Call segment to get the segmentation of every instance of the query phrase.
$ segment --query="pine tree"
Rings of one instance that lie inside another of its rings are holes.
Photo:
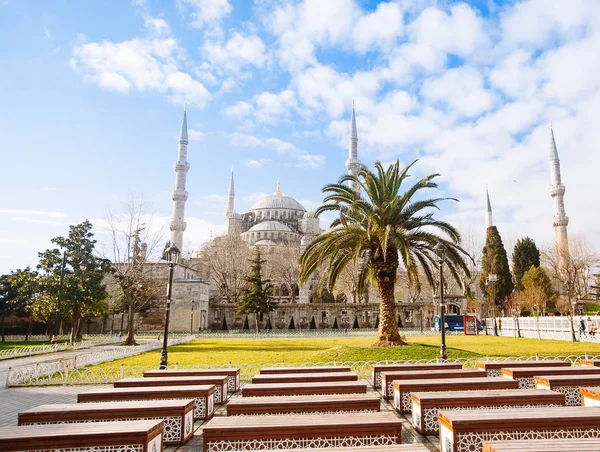
[[[288,328],[290,330],[294,330],[296,329],[294,319],[292,316],[290,319],[290,322]]]
[[[336,329],[335,330],[339,329],[338,323],[337,321],[337,317],[334,318],[334,322],[332,328],[332,329]]]
[[[355,315],[355,317],[354,321],[353,326],[352,328],[354,329],[358,329],[360,328],[358,320],[358,319]]]
[[[513,264],[512,269],[515,285],[518,290],[523,290],[522,276],[533,266],[537,268],[540,266],[540,254],[539,250],[532,239],[528,237],[518,240],[514,248],[513,255]]]
[[[524,297],[529,303],[531,307],[537,305],[542,312],[554,311],[554,303],[556,299],[556,295],[552,287],[550,279],[542,267],[536,267],[533,265],[526,271],[522,278],[522,283],[524,288],[523,293]]]
[[[316,329],[316,324],[314,316],[311,319],[309,327],[309,329],[314,330]]]
[[[271,301],[273,289],[269,279],[263,279],[262,274],[262,267],[265,262],[261,257],[259,248],[255,247],[254,257],[248,260],[251,262],[250,274],[243,278],[246,283],[246,287],[242,289],[241,297],[237,307],[237,314],[254,314],[256,318],[256,331],[259,332],[260,328],[260,323],[259,316],[262,312],[267,314],[276,307],[276,303]]]
[[[248,316],[246,316],[245,319],[243,327],[243,330],[249,330],[249,323]]]
[[[512,293],[514,286],[508,263],[507,254],[498,230],[494,225],[487,229],[486,243],[483,249],[482,266],[482,271],[480,277],[480,286],[481,290],[485,295],[486,300],[490,301],[497,310],[502,310],[507,299]],[[490,274],[497,274],[497,280],[488,282],[487,279]],[[492,313],[495,317],[496,312]]]
[[[221,330],[224,331],[228,331],[227,321],[226,320],[226,316],[223,317],[223,318]]]

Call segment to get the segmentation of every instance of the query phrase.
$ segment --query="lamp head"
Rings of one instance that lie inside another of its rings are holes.
[[[172,245],[167,251],[166,253],[167,261],[169,265],[175,265],[179,262],[180,252],[176,245]]]
[[[446,250],[446,246],[441,242],[438,242],[433,249],[436,254],[440,260],[443,260],[445,255]]]

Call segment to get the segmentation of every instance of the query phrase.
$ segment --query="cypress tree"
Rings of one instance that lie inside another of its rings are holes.
[[[294,319],[292,316],[290,319],[290,322],[288,328],[290,330],[294,330],[296,329]]]
[[[337,317],[334,318],[334,322],[332,328],[332,329],[336,329],[335,330],[339,329],[338,323],[337,321]]]
[[[243,327],[243,330],[249,330],[249,323],[248,316],[246,316],[245,319]]]
[[[309,329],[314,330],[316,329],[316,324],[314,316],[311,319],[309,327]]]
[[[237,314],[254,314],[256,319],[256,331],[259,332],[260,327],[259,314],[271,311],[277,305],[271,300],[273,288],[269,279],[263,279],[262,274],[262,267],[265,262],[261,257],[259,248],[255,247],[254,257],[248,260],[251,264],[250,273],[243,278],[247,285],[242,290],[241,297],[237,307]]]
[[[520,291],[524,289],[522,281],[523,275],[533,266],[537,268],[540,266],[540,254],[539,250],[532,239],[528,237],[518,240],[514,248],[512,260],[513,260],[512,272],[513,272],[515,286]]]
[[[358,320],[359,319],[355,316],[354,322],[352,328],[354,329],[358,329],[360,328]]]
[[[221,329],[223,331],[228,331],[227,323],[226,318],[224,315]]]
[[[482,270],[480,278],[480,288],[486,299],[492,302],[497,309],[502,310],[507,299],[512,293],[514,286],[508,263],[507,254],[498,230],[494,225],[487,229],[486,238],[486,243],[483,249],[482,266]],[[486,283],[489,274],[497,274],[497,281]]]

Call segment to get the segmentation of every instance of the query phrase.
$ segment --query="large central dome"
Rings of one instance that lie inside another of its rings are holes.
[[[286,209],[306,211],[306,210],[299,202],[292,198],[287,196],[281,195],[270,195],[260,200],[250,207],[249,211],[252,211],[266,209]]]

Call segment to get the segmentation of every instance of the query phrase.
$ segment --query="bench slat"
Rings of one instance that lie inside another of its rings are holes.
[[[240,388],[240,368],[214,368],[212,369],[177,369],[157,370],[145,371],[143,374],[144,377],[172,377],[199,376],[222,375],[226,375],[229,377],[228,388],[229,392],[232,393],[237,392]]]
[[[545,440],[541,439],[517,441],[484,441],[483,446],[483,452],[538,452],[536,451],[553,452],[577,451],[579,452],[597,452],[600,448],[600,438],[582,438],[580,439],[557,439]]]
[[[116,388],[139,387],[160,386],[169,386],[167,387],[178,386],[205,385],[215,385],[215,403],[220,404],[224,403],[227,399],[228,389],[228,376],[224,375],[218,375],[214,376],[188,376],[184,377],[150,378],[126,378],[114,382],[113,386]]]
[[[481,372],[473,369],[439,369],[435,370],[422,370],[400,371],[389,371],[381,372],[381,389],[384,399],[388,400],[392,398],[393,394],[393,380],[400,380],[427,379],[454,378],[460,378],[481,377]]]
[[[386,371],[401,371],[435,369],[462,369],[462,364],[456,363],[419,363],[415,364],[377,364],[372,366],[372,385],[375,390],[381,387],[381,377],[380,373]]]
[[[265,374],[255,375],[252,379],[252,384],[284,383],[291,382],[316,382],[339,381],[357,381],[358,377],[355,373],[349,372],[322,372],[320,373],[297,373],[275,374]]]
[[[337,447],[322,449],[324,448],[304,449],[294,449],[294,452],[429,452],[430,450],[424,444],[420,444],[397,444],[390,446],[379,446],[357,447],[343,447],[337,448]],[[261,452],[281,452],[281,449],[265,449]]]
[[[20,451],[53,449],[104,446],[143,446],[143,452],[148,452],[148,445],[154,441],[157,446],[157,450],[161,450],[162,444],[163,421],[145,421],[105,422],[94,423],[24,426],[18,427],[0,427],[0,451]]]
[[[350,396],[344,395],[297,396],[252,397],[240,398],[229,401],[227,408],[227,416],[245,414],[269,414],[315,412],[346,411],[358,411],[363,410],[380,411],[380,397],[370,394],[355,394]]]
[[[353,394],[366,393],[367,389],[366,383],[358,381],[354,382],[322,382],[300,383],[285,383],[263,384],[248,384],[242,388],[242,397],[268,396],[292,395],[307,395],[330,394]]]
[[[260,369],[260,374],[276,374],[299,373],[314,373],[327,372],[325,373],[334,372],[352,372],[350,366],[322,366],[320,367],[274,367],[264,368]]]

